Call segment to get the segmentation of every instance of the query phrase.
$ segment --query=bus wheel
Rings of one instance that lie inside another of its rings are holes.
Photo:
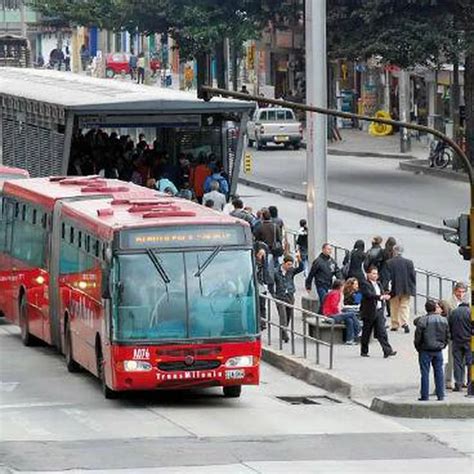
[[[240,397],[242,389],[242,385],[238,385],[234,386],[227,386],[223,387],[223,392],[225,397],[228,398],[236,398]]]
[[[116,399],[118,396],[118,392],[110,389],[106,384],[105,378],[104,363],[103,357],[100,348],[97,353],[97,370],[99,378],[101,385],[102,393],[106,399]]]
[[[72,342],[72,338],[70,326],[69,321],[66,321],[65,328],[65,346],[64,350],[65,352],[66,366],[68,371],[72,373],[80,371],[80,365],[75,361],[73,357]]]
[[[33,342],[33,336],[30,334],[29,329],[28,317],[27,304],[26,296],[22,295],[20,302],[20,321],[21,337],[22,343],[26,346],[31,346]]]

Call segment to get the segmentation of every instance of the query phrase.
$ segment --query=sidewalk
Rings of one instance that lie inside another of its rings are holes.
[[[474,416],[474,400],[465,398],[463,394],[448,392],[446,402],[418,402],[419,373],[417,355],[413,343],[414,329],[411,325],[411,333],[388,332],[390,342],[398,355],[385,360],[377,342],[371,341],[369,358],[360,358],[360,346],[335,345],[334,350],[334,370],[328,370],[329,361],[327,348],[320,347],[320,364],[316,365],[316,353],[313,345],[308,346],[307,358],[303,358],[303,338],[295,338],[295,356],[291,355],[291,343],[284,344],[279,351],[278,332],[275,327],[271,332],[272,346],[267,345],[268,331],[261,333],[264,344],[264,359],[288,373],[320,387],[341,393],[377,411],[398,416],[435,417],[440,414],[444,417]],[[349,248],[357,238],[362,238],[367,242],[375,233],[384,236],[393,235],[397,240],[405,243],[406,257],[414,259],[417,266],[457,279],[467,280],[469,265],[460,259],[455,247],[443,241],[441,237],[425,231],[412,229],[345,212],[329,209],[329,241]],[[279,208],[279,213],[289,228],[297,229],[298,220],[306,214],[305,205],[292,199],[239,185],[238,191],[245,204],[257,209],[273,204]],[[301,296],[306,295],[303,276],[299,274],[296,278],[297,292],[297,306],[301,307]],[[295,329],[301,332],[302,322],[299,314],[295,319]],[[272,308],[272,321],[277,323],[277,312]]]
[[[424,139],[421,141],[412,137],[411,144],[411,151],[405,154],[400,152],[400,138],[398,133],[383,137],[374,137],[367,132],[357,129],[341,129],[340,133],[343,141],[328,141],[328,153],[335,155],[366,156],[400,159],[426,159],[429,154],[429,147]],[[306,146],[306,129],[304,132],[303,146]]]

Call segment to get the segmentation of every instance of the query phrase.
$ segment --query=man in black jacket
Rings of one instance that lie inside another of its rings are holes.
[[[430,366],[433,365],[435,385],[435,389],[438,400],[444,400],[444,384],[443,361],[442,350],[448,345],[449,331],[447,319],[441,315],[441,308],[435,301],[427,300],[425,304],[425,309],[427,314],[417,319],[415,323],[416,327],[414,343],[415,347],[419,354],[419,361],[421,376],[420,402],[429,400],[429,382]]]
[[[472,362],[472,355],[470,346],[471,332],[470,306],[466,303],[461,303],[456,309],[452,310],[448,317],[448,321],[452,343],[452,350],[454,362],[454,377],[455,385],[452,391],[460,391],[465,384],[466,366],[469,368]]]
[[[305,281],[306,290],[310,293],[313,279],[315,283],[317,292],[321,306],[322,306],[324,298],[332,286],[333,278],[342,279],[342,274],[334,258],[332,258],[332,247],[329,243],[325,243],[322,247],[322,252],[313,262],[309,273]]]
[[[378,281],[378,271],[376,267],[372,265],[367,272],[367,280],[361,282],[360,290],[362,294],[362,298],[360,308],[360,315],[363,322],[363,327],[361,339],[361,357],[368,357],[370,336],[373,330],[377,339],[381,346],[384,354],[384,358],[396,355],[397,352],[393,350],[388,340],[383,312],[383,304],[390,299],[390,295],[384,293],[382,288]]]
[[[405,333],[409,333],[409,328],[408,324],[410,313],[410,303],[411,297],[416,295],[416,275],[413,262],[407,259],[402,256],[403,250],[403,246],[397,245],[394,248],[395,256],[386,263],[390,274],[391,282],[391,296],[390,305],[391,331],[397,331],[400,326],[403,328]]]
[[[283,260],[283,264],[276,270],[274,277],[274,298],[294,306],[295,300],[294,295],[296,291],[294,280],[295,275],[302,272],[305,269],[303,263],[299,254],[297,254],[298,267],[294,267],[294,261],[293,257],[286,255]],[[277,310],[278,310],[281,329],[281,336],[284,342],[288,342],[289,338],[286,329],[293,318],[293,308],[285,305],[277,304]]]
[[[268,291],[273,294],[273,277],[270,271],[270,266],[268,260],[268,255],[269,251],[267,245],[262,242],[258,242],[255,246],[255,250],[256,272],[259,295],[260,326],[261,330],[266,329],[267,305],[267,300],[261,295],[267,295]]]

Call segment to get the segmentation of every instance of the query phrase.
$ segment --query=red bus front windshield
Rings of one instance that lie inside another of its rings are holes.
[[[113,300],[114,311],[113,334],[116,341],[160,340],[215,339],[244,337],[257,334],[256,295],[253,277],[251,250],[216,248],[207,250],[173,251],[160,252],[149,250],[142,253],[122,254],[116,257],[114,267],[115,286]]]

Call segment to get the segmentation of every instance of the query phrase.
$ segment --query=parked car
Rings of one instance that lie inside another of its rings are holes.
[[[129,53],[111,53],[106,56],[106,78],[112,78],[116,75],[124,73],[128,75],[131,74],[129,63],[130,57]],[[152,54],[150,58],[149,65],[152,74],[156,74],[161,68],[161,63],[158,55]]]
[[[127,53],[110,53],[106,55],[106,78],[113,78],[115,75],[124,73],[125,74],[130,74],[130,68],[129,63],[130,55]]]
[[[302,124],[296,120],[295,114],[291,109],[281,108],[260,108],[255,111],[253,118],[249,121],[247,126],[248,142],[249,146],[253,146],[254,142],[259,150],[269,143],[282,144],[288,149],[291,145],[296,150],[300,148],[303,135],[303,131]]]

